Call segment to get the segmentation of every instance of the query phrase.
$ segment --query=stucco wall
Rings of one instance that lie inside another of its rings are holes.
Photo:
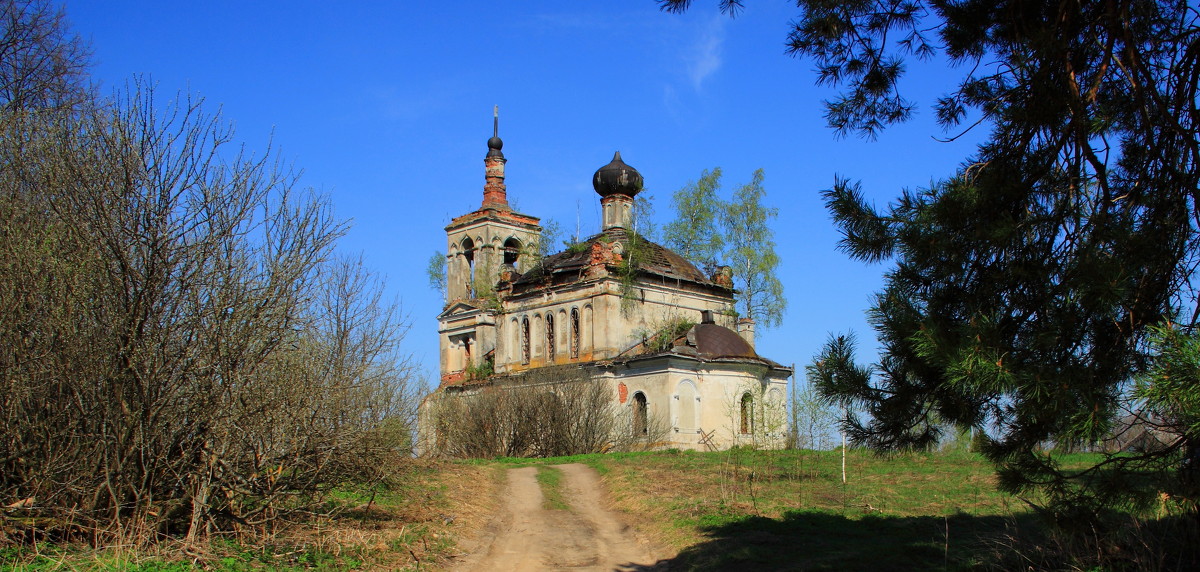
[[[627,301],[622,298],[619,281],[606,278],[579,283],[568,288],[548,289],[537,296],[505,300],[503,319],[498,321],[496,339],[496,364],[498,372],[512,372],[546,365],[614,358],[648,333],[655,331],[671,320],[681,318],[699,322],[702,310],[725,311],[730,301],[719,296],[676,289],[668,285],[643,284],[635,290],[636,299]],[[553,352],[548,351],[547,314],[554,317],[555,348]],[[578,350],[573,352],[572,310],[579,314]],[[524,320],[529,322],[529,352],[527,357],[524,346]],[[720,323],[728,327],[733,326],[731,317],[719,314]],[[631,304],[628,310],[622,308]]]
[[[783,369],[772,370],[763,364],[751,362],[705,362],[674,356],[644,360],[634,367],[615,365],[600,374],[600,378],[612,386],[614,395],[626,397],[621,407],[634,408],[636,393],[645,394],[651,425],[660,424],[666,431],[660,446],[694,450],[723,449],[736,445],[750,445],[769,448],[782,447],[786,442],[786,385],[790,371]],[[746,394],[750,396],[749,420],[743,433],[741,401]],[[701,442],[706,437],[709,445]]]

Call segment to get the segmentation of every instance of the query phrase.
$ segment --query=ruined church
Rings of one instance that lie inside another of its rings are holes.
[[[592,182],[602,208],[601,232],[554,254],[537,256],[541,228],[537,217],[515,211],[508,203],[502,140],[495,134],[487,143],[482,203],[477,210],[454,218],[446,228],[446,305],[437,318],[440,341],[440,384],[434,396],[468,395],[499,379],[517,379],[538,369],[579,367],[591,384],[604,384],[630,433],[645,432],[654,421],[664,428],[651,446],[685,449],[721,449],[740,444],[774,447],[784,442],[786,385],[792,370],[755,353],[753,322],[733,316],[734,288],[727,269],[708,276],[679,254],[638,236],[631,227],[635,197],[642,189],[643,175],[622,161],[620,153],[594,173]]]

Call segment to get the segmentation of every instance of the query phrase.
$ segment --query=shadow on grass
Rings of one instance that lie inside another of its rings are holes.
[[[674,558],[658,562],[652,569],[659,570],[861,570],[875,572],[921,570],[977,570],[996,553],[982,538],[996,538],[1012,527],[1027,529],[1039,527],[1033,515],[1018,515],[1014,517],[957,515],[945,517],[894,517],[869,515],[855,518],[820,512],[790,512],[780,519],[749,517],[701,528],[710,539],[685,549]]]

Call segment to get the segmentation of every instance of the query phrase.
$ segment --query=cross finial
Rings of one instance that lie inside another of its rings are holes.
[[[498,105],[494,105],[494,137],[498,137]]]

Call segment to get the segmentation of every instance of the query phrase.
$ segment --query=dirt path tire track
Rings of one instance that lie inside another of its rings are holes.
[[[503,507],[490,524],[474,550],[451,569],[458,571],[557,570],[653,570],[658,560],[655,549],[641,539],[613,513],[603,508],[599,477],[593,469],[581,464],[554,465],[563,472],[562,493],[572,510],[544,510],[541,489],[536,481],[537,467],[528,467],[508,470]]]

